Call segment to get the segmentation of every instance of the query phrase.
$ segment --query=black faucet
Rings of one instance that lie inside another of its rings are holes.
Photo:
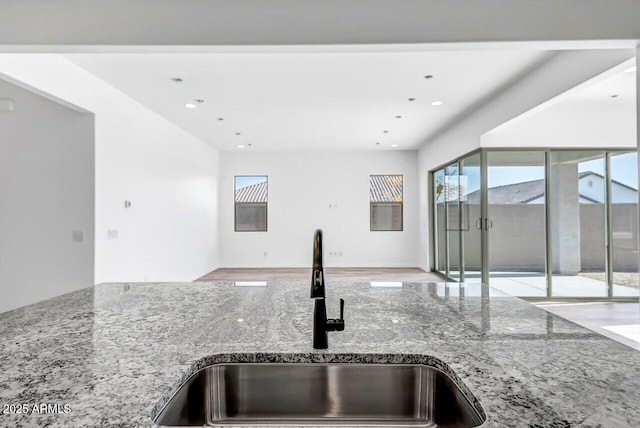
[[[340,299],[340,319],[327,319],[327,314],[326,310],[323,259],[322,234],[322,230],[319,229],[315,231],[313,247],[313,266],[311,280],[311,291],[310,296],[314,301],[313,328],[313,347],[316,349],[324,349],[328,348],[328,331],[340,331],[344,330],[344,300]]]

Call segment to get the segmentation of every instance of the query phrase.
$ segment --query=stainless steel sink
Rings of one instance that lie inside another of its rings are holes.
[[[311,364],[288,363],[268,364],[257,363],[232,364],[214,364],[197,372],[184,383],[160,412],[154,422],[159,425],[170,426],[233,425],[387,425],[470,428],[482,425],[483,418],[451,379],[438,369],[422,365],[388,364]]]

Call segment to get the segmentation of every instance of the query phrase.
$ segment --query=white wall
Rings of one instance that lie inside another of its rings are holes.
[[[320,228],[324,231],[325,266],[410,266],[417,266],[417,151],[380,152],[221,152],[220,192],[221,267],[310,267],[312,260],[312,240],[315,229]],[[369,221],[369,178],[370,174],[404,174],[404,230],[400,232],[371,232]],[[234,232],[234,175],[268,175],[268,232]],[[330,252],[341,252],[343,256],[331,256]]]
[[[94,119],[92,114],[75,111],[4,81],[0,79],[0,98],[14,100],[14,112],[0,112],[0,312],[5,311],[92,285],[94,273]],[[72,231],[84,232],[84,239],[81,243],[72,241]]]
[[[46,93],[93,112],[96,120],[96,194],[95,209],[96,215],[95,282],[122,281],[187,281],[192,280],[218,267],[217,200],[218,155],[217,151],[84,70],[58,55],[0,55],[0,73]],[[108,239],[108,230],[118,230],[118,239]],[[124,209],[124,200],[132,201],[132,208]]]

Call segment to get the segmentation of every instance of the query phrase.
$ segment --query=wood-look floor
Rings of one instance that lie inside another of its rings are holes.
[[[328,281],[392,281],[415,282],[443,282],[442,278],[432,273],[426,272],[418,268],[358,268],[326,267],[325,276]],[[241,281],[309,281],[311,274],[311,268],[221,268],[211,272],[196,280],[197,282],[218,281],[230,281],[234,280]]]

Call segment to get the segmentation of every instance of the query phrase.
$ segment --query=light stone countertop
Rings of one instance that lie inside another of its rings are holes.
[[[70,427],[153,426],[151,416],[184,378],[206,362],[223,360],[288,359],[326,361],[364,355],[383,360],[423,356],[442,360],[477,399],[488,416],[486,427],[640,427],[640,352],[632,349],[503,293],[482,286],[435,283],[404,283],[402,288],[372,288],[369,283],[333,283],[328,277],[327,304],[329,318],[337,315],[339,297],[345,298],[345,331],[329,333],[329,350],[313,350],[311,342],[312,303],[308,283],[271,283],[266,287],[236,287],[230,282],[200,283],[161,283],[101,284],[0,315],[0,412],[8,406],[26,404],[30,414],[0,413],[1,427],[42,426]],[[34,413],[33,405],[48,404],[56,413]]]

